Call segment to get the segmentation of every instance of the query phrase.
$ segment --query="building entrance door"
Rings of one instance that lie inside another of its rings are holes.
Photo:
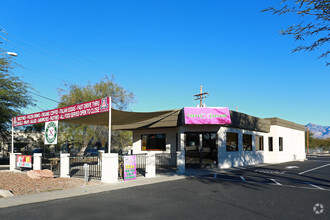
[[[217,134],[214,132],[186,132],[185,135],[185,147],[186,145],[185,154],[186,168],[211,168],[216,167],[218,161],[217,160],[218,157],[217,152]]]

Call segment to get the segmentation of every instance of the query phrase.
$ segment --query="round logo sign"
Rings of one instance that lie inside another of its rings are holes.
[[[56,139],[57,131],[57,127],[55,123],[53,122],[51,122],[47,125],[45,135],[46,135],[46,139],[48,143],[53,143]]]

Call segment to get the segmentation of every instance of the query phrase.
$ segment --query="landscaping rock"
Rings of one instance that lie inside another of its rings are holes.
[[[47,169],[43,170],[31,170],[27,172],[27,174],[30,178],[35,179],[50,178],[54,178],[54,176],[53,172]]]
[[[7,190],[13,193],[14,196],[21,195],[30,194],[34,193],[47,192],[74,188],[81,187],[85,186],[85,182],[83,179],[69,178],[52,178],[32,179],[26,175],[27,173],[16,171],[18,172],[4,171],[0,171],[0,189]],[[89,185],[102,185],[101,181],[91,181],[86,184]],[[1,195],[0,198],[1,201]]]

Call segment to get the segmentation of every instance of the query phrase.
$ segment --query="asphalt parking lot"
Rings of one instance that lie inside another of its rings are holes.
[[[81,219],[205,219],[326,219],[330,219],[330,158],[315,158],[308,161],[249,167],[233,169],[227,172],[219,171],[203,175],[192,175],[183,179],[133,187],[87,195],[5,208],[0,210],[0,219]]]
[[[208,174],[207,178],[212,178],[223,181],[229,181],[238,182],[246,184],[265,184],[277,186],[288,187],[292,187],[306,189],[317,190],[330,191],[330,157],[312,157],[308,160],[303,162],[291,162],[279,164],[269,165],[261,167],[243,168],[239,168],[236,170],[228,172],[219,172],[215,174],[209,175]]]

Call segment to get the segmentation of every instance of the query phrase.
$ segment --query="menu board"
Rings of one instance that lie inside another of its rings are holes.
[[[21,167],[32,168],[32,156],[30,155],[17,155],[17,167]]]
[[[133,180],[136,179],[136,155],[132,155],[128,156],[124,156],[124,179],[125,181],[129,180]]]

